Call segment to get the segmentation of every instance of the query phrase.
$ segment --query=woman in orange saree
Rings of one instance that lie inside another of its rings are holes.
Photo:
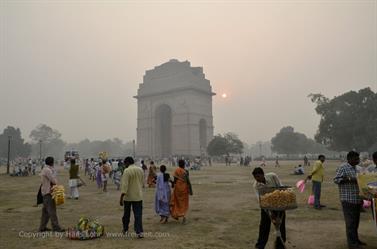
[[[153,161],[151,161],[150,164],[148,176],[147,181],[149,189],[150,188],[154,188],[156,184],[157,175],[156,170],[157,172],[157,167],[155,165]]]
[[[171,215],[173,218],[178,220],[181,217],[183,217],[182,223],[184,224],[186,221],[186,214],[188,210],[189,206],[189,195],[192,195],[192,191],[191,184],[189,178],[189,172],[185,168],[185,164],[184,160],[179,160],[179,167],[175,171],[173,175],[174,177],[174,186],[173,193],[171,196],[170,209]]]

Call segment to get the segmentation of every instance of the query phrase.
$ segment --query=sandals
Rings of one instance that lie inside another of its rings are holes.
[[[168,217],[161,217],[160,223],[162,224],[166,224],[168,221]]]

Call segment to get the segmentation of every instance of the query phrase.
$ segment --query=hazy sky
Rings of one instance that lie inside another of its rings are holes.
[[[348,0],[258,1],[201,1],[197,0],[175,1],[74,1],[0,0],[0,46],[0,131],[9,125],[21,128],[24,137],[28,137],[30,131],[40,123],[45,123],[61,132],[65,140],[75,142],[85,138],[102,139],[117,137],[127,140],[135,138],[136,132],[136,91],[145,71],[174,58],[181,61],[189,60],[193,66],[202,66],[214,90],[218,95],[213,98],[213,109],[215,133],[235,132],[245,141],[269,140],[282,126],[291,125],[297,130],[312,137],[316,132],[319,119],[307,94],[320,92],[331,97],[350,90],[358,90],[368,86],[377,92],[377,1]],[[225,100],[219,96],[223,93],[229,94]]]

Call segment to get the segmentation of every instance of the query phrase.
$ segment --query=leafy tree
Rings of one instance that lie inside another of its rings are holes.
[[[364,88],[357,92],[351,91],[330,99],[320,94],[310,94],[311,101],[317,104],[315,110],[321,117],[318,130],[315,136],[315,140],[331,149],[339,151],[346,151],[354,149],[361,151],[371,151],[376,146],[377,130],[377,93],[375,93],[369,88]]]
[[[58,159],[63,158],[64,152],[65,142],[61,138],[61,133],[58,131],[44,124],[40,124],[33,130],[31,132],[29,137],[33,140],[32,149],[34,157],[39,157],[41,151],[42,153],[42,157],[48,156],[52,156]],[[39,147],[42,146],[42,148]]]
[[[24,140],[21,135],[21,132],[19,128],[15,128],[11,126],[7,126],[4,130],[2,134],[0,134],[0,158],[7,158],[8,154],[8,141],[10,136],[11,144],[11,148],[10,159],[12,160],[16,158],[17,157],[26,157],[30,156],[31,148],[30,144],[24,142]]]
[[[50,142],[61,138],[61,133],[58,131],[53,129],[45,124],[40,124],[33,130],[31,132],[29,137],[31,138],[33,142],[37,143],[41,140],[44,142],[48,143]]]
[[[298,132],[295,132],[293,127],[289,126],[283,128],[271,139],[272,149],[273,151],[282,154],[288,154],[286,155],[295,154],[302,154],[310,152],[313,153],[321,153],[326,152],[326,148],[324,146],[317,143],[312,139],[307,138],[306,135]]]
[[[211,156],[217,156],[228,155],[232,153],[238,154],[242,153],[244,147],[242,142],[235,133],[227,133],[223,135],[219,134],[215,136],[214,137],[209,144],[207,148],[207,153]]]
[[[300,137],[298,133],[294,132],[294,128],[290,126],[288,126],[282,128],[279,133],[276,134],[271,140],[272,146],[272,150],[275,152],[282,154],[295,154],[300,153]]]
[[[224,138],[227,140],[228,144],[227,151],[228,153],[241,154],[243,151],[244,147],[243,143],[238,137],[236,134],[230,132],[225,134],[224,133]]]
[[[221,135],[219,134],[217,135],[214,136],[214,137],[210,142],[207,147],[207,151],[210,156],[221,156],[227,154],[227,150],[228,144],[227,140]]]
[[[124,157],[127,155],[133,155],[133,143],[131,142],[123,143],[122,139],[116,138],[112,139],[108,139],[104,141],[97,140],[91,141],[89,139],[85,139],[77,143],[68,144],[65,149],[76,149],[79,151],[81,158],[97,158],[100,152],[105,151],[109,153],[110,157]]]

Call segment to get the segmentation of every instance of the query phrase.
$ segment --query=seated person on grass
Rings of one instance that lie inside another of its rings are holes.
[[[302,165],[300,165],[302,164],[298,165],[298,167],[295,167],[294,171],[294,175],[304,175],[304,169]]]

